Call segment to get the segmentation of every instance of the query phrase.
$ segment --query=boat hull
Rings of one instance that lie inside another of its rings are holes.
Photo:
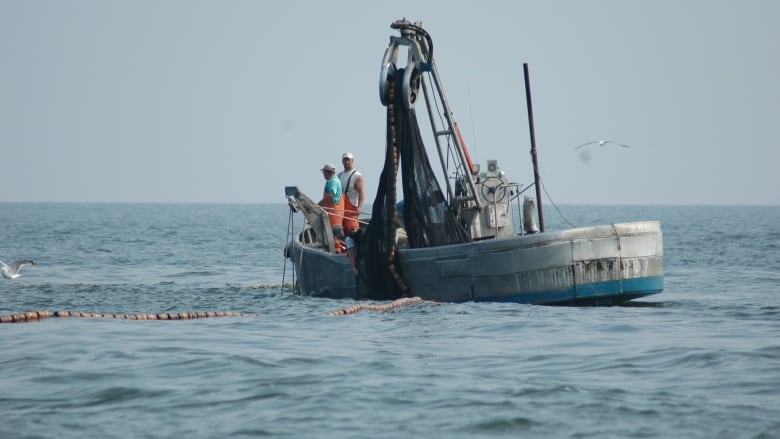
[[[427,248],[399,250],[398,265],[411,295],[442,302],[491,301],[537,304],[585,305],[610,305],[661,292],[663,288],[663,244],[659,221],[642,221],[577,228],[559,231]],[[304,295],[339,298],[359,298],[369,287],[363,278],[353,276],[346,256],[327,252],[294,241],[288,254],[294,262],[299,290]]]

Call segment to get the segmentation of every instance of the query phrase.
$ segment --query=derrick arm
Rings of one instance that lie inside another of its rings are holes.
[[[380,100],[384,106],[389,102],[387,94],[390,79],[397,68],[399,47],[404,46],[408,49],[403,88],[400,92],[407,108],[411,109],[421,96],[425,96],[426,108],[436,144],[442,170],[446,176],[450,176],[457,184],[455,189],[448,178],[446,182],[450,202],[460,215],[462,209],[479,212],[483,207],[483,201],[478,194],[475,182],[477,172],[460,134],[443,90],[437,67],[433,58],[433,45],[431,37],[422,27],[420,23],[412,23],[404,19],[391,23],[391,28],[398,30],[402,36],[391,36],[389,45],[384,54],[380,74],[379,88]],[[454,159],[454,165],[450,166],[447,159]]]
[[[379,82],[380,102],[389,108],[393,105],[413,113],[415,104],[422,99],[434,140],[447,191],[447,202],[457,219],[469,232],[471,239],[509,236],[514,233],[511,210],[510,197],[505,196],[508,191],[515,196],[520,190],[520,184],[510,182],[499,168],[496,160],[488,160],[487,170],[481,171],[471,158],[444,92],[436,63],[433,56],[433,43],[429,34],[419,22],[412,23],[404,19],[391,23],[391,28],[399,31],[401,36],[392,36],[383,58]],[[397,77],[401,79],[392,92],[401,98],[396,104],[392,104],[389,93],[391,88],[390,81]],[[398,65],[399,48],[404,48],[407,56],[406,65]]]

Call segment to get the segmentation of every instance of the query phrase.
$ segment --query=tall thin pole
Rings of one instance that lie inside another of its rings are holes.
[[[530,132],[531,148],[531,152],[534,175],[534,180],[539,221],[540,232],[545,232],[544,224],[542,204],[540,178],[536,145],[531,95],[529,75],[528,64],[524,62],[523,66],[524,72],[527,108]]]

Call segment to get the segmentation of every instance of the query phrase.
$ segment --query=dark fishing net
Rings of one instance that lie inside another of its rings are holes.
[[[394,83],[390,88],[390,96],[387,115],[387,132],[385,161],[373,206],[371,223],[367,229],[360,251],[361,258],[365,260],[366,276],[371,290],[365,297],[379,300],[394,299],[409,292],[396,259],[397,246],[395,240],[396,230],[400,225],[396,216],[397,193],[396,188],[399,164],[402,170],[403,204],[402,215],[410,248],[419,248],[466,242],[470,240],[468,233],[457,219],[438,183],[427,156],[414,109],[406,110],[401,94],[404,69],[395,72]]]

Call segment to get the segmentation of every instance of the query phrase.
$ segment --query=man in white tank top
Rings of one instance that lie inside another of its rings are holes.
[[[354,157],[351,152],[347,152],[342,155],[342,162],[344,170],[337,175],[342,183],[343,193],[345,198],[343,228],[345,232],[349,230],[357,230],[359,227],[358,217],[362,209],[365,198],[365,189],[363,175],[354,168]]]

